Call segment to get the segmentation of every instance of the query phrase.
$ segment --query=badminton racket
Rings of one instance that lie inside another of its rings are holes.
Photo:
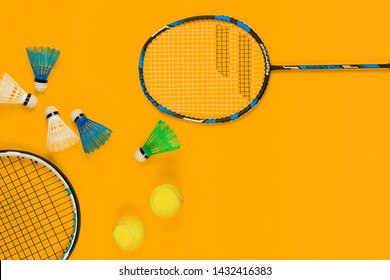
[[[390,68],[390,64],[353,64],[331,65],[289,65],[283,66],[271,65],[267,50],[260,37],[245,23],[227,16],[198,16],[177,21],[161,28],[146,41],[141,52],[139,62],[139,77],[142,89],[149,101],[163,112],[176,117],[191,121],[209,123],[227,122],[237,119],[252,109],[258,103],[265,91],[272,71],[281,70],[324,70],[347,69],[375,69]]]
[[[43,158],[34,154],[20,151],[0,151],[0,259],[35,259],[39,260],[62,259],[68,259],[77,241],[80,223],[80,215],[78,201],[74,190],[69,181],[61,171],[51,163]]]

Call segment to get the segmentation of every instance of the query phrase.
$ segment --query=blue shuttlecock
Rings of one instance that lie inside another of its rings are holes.
[[[53,48],[45,47],[30,47],[26,48],[27,54],[32,68],[34,73],[35,78],[35,82],[34,86],[37,92],[41,92],[45,91],[47,87],[48,77],[58,58],[60,54],[60,51]]]
[[[72,111],[71,116],[72,119],[77,125],[82,143],[83,148],[85,153],[90,153],[94,151],[104,144],[110,137],[112,133],[112,130],[98,123],[87,118],[85,114],[81,110],[77,109]]]

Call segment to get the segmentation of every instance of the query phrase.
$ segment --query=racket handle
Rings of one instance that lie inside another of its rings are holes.
[[[273,65],[271,66],[271,70],[331,70],[352,69],[375,69],[386,68],[390,68],[390,63],[388,64],[354,64],[332,65],[291,65],[281,66]]]

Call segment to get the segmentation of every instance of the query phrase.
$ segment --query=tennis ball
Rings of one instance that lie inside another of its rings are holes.
[[[114,241],[118,247],[125,251],[130,251],[138,249],[143,243],[145,238],[146,232],[145,226],[141,220],[136,217],[131,216],[127,216],[119,219],[116,223],[114,227],[112,232],[112,236]]]
[[[152,192],[150,198],[150,206],[152,210],[157,216],[165,218],[171,217],[177,214],[182,207],[183,201],[182,196],[178,189],[174,185],[170,184],[162,184],[155,188]]]

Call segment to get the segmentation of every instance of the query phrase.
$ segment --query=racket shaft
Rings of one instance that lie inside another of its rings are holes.
[[[386,68],[390,68],[390,64],[344,64],[340,65],[291,65],[281,66],[273,65],[271,66],[271,70],[330,70],[351,69],[375,69]]]

